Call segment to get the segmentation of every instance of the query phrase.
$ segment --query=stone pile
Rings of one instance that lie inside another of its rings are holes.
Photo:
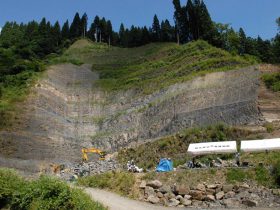
[[[77,176],[86,176],[104,173],[109,171],[113,171],[118,169],[120,167],[116,160],[112,159],[108,160],[99,160],[91,162],[77,164],[66,167],[63,171],[62,169],[59,176],[68,181],[70,181]]]
[[[165,206],[174,207],[186,207],[184,206],[193,207],[218,208],[221,207],[231,208],[252,207],[280,207],[280,195],[278,190],[277,193],[264,187],[260,188],[254,187],[244,183],[244,184],[237,185],[225,184],[225,185],[217,183],[213,184],[199,184],[195,187],[191,188],[185,185],[176,185],[170,186],[162,184],[159,180],[149,181],[151,182],[142,181],[139,187],[141,192],[140,199],[141,200],[149,202],[153,204],[160,204]]]

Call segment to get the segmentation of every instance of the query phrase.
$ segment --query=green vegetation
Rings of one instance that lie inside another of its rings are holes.
[[[276,72],[278,73],[268,74],[264,74],[262,77],[262,78],[265,83],[266,87],[276,92],[279,91],[280,91],[280,72]]]
[[[273,188],[275,187],[279,187],[279,178],[280,176],[278,168],[279,166],[279,162],[276,164],[271,165],[273,169],[273,171],[266,167],[261,165],[254,168],[244,169],[228,169],[226,173],[226,178],[227,182],[232,183],[248,181],[249,180],[254,181],[258,184],[264,186]]]
[[[242,169],[228,169],[227,174],[226,172],[227,180],[228,182],[232,183],[237,182],[241,182],[245,181],[249,179],[252,179],[252,175],[249,172]]]
[[[127,196],[133,196],[132,191],[133,186],[135,183],[135,178],[133,174],[132,173],[122,172],[108,172],[103,174],[86,177],[83,177],[78,180],[78,184],[82,185],[82,186],[98,188],[111,190],[119,194]]]
[[[110,91],[115,90],[120,90],[135,89],[145,94],[148,94],[173,84],[182,82],[195,78],[193,77],[201,76],[211,72],[226,71],[243,67],[255,64],[256,62],[253,58],[247,59],[238,56],[234,56],[227,52],[211,46],[204,41],[199,41],[180,46],[173,44],[152,44],[135,49],[116,49],[104,53],[100,56],[93,59],[93,69],[99,71],[100,75],[100,79],[99,84],[105,89]]]
[[[17,175],[14,171],[5,169],[0,169],[0,208],[11,209],[11,210],[16,209],[26,210],[30,209],[53,210],[75,209],[84,210],[92,209],[93,210],[101,210],[105,209],[101,204],[95,203],[91,201],[90,197],[85,194],[80,190],[70,188],[67,184],[63,182],[53,178],[47,177],[42,177],[38,180],[31,181],[27,181]]]
[[[215,126],[210,126],[202,128],[190,128],[182,131],[178,134],[174,136],[165,137],[159,140],[141,145],[136,148],[122,149],[118,154],[118,159],[121,163],[125,164],[129,160],[134,159],[137,165],[145,169],[151,169],[155,167],[160,158],[166,157],[167,158],[172,158],[175,167],[185,162],[190,159],[186,152],[190,143],[196,143],[208,141],[210,142],[215,141],[238,140],[251,134],[247,131],[242,130],[235,128],[233,128],[220,124]],[[206,156],[201,158],[201,162],[207,162],[207,160],[214,157]],[[226,155],[219,156],[223,159],[227,159],[231,157],[231,156]]]

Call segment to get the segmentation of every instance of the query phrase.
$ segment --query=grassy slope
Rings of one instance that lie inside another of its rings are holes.
[[[197,76],[211,72],[232,70],[238,68],[255,64],[257,62],[251,57],[246,57],[234,56],[227,52],[217,48],[213,47],[204,41],[197,41],[185,45],[179,46],[173,43],[156,43],[136,48],[127,49],[114,47],[109,48],[103,44],[98,44],[85,40],[79,40],[65,52],[63,56],[55,60],[55,62],[71,62],[75,64],[89,63],[93,65],[93,70],[100,72],[100,78],[99,85],[106,90],[112,91],[115,90],[126,90],[132,88],[137,89],[142,93],[147,94],[176,83],[183,82]]]

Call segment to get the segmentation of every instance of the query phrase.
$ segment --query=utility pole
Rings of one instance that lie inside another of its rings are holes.
[[[111,36],[109,36],[109,49],[111,45]]]
[[[177,44],[180,45],[180,37],[178,31],[177,34]]]

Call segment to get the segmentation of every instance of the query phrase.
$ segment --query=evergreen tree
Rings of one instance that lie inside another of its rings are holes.
[[[180,0],[173,0],[173,4],[175,9],[174,16],[175,26],[177,41],[179,43],[185,43],[189,41],[190,34],[189,33],[189,22],[187,10],[187,7],[181,7]],[[192,2],[188,2],[188,4],[190,3]]]
[[[69,32],[70,34],[69,24],[68,19],[63,25],[62,29],[61,34],[63,40],[69,39],[70,35]]]
[[[60,25],[58,21],[56,21],[56,22],[52,28],[51,29],[51,40],[54,45],[55,43],[55,45],[56,51],[61,43],[61,30]]]
[[[128,46],[126,45],[127,43],[125,31],[125,28],[123,23],[121,23],[119,31],[120,45],[123,47]]]
[[[166,21],[162,21],[161,24],[161,41],[164,42],[169,42],[174,41],[174,32],[171,25],[170,24],[168,20],[164,20]]]
[[[86,13],[84,13],[81,19],[81,24],[80,22],[81,26],[80,24],[81,29],[80,29],[82,33],[82,36],[85,38],[87,35],[87,29],[88,21],[88,17]]]
[[[147,44],[151,42],[151,37],[149,31],[146,26],[144,28],[143,26],[142,33],[142,43],[143,45]]]
[[[108,20],[106,24],[106,32],[105,34],[107,43],[110,45],[114,42],[113,31],[112,24],[110,20]]]
[[[153,35],[153,41],[155,42],[159,42],[160,40],[160,36],[161,32],[160,25],[157,15],[155,15],[153,19],[152,31]]]
[[[107,29],[107,22],[105,18],[103,17],[100,21],[99,28],[100,32],[99,36],[100,34],[100,40],[98,41],[103,42],[107,42],[108,38],[107,33],[106,35]]]
[[[101,36],[100,21],[100,20],[99,16],[96,16],[93,23],[92,28],[92,29],[94,33],[96,38],[95,37],[96,42],[100,42],[99,41],[101,42],[100,38]]]
[[[96,24],[92,23],[88,32],[88,38],[92,40],[92,41],[96,41],[95,35],[96,31],[95,29],[95,25]]]
[[[82,32],[83,34],[81,26],[82,25],[81,20],[79,14],[80,13],[76,13],[72,23],[70,27],[70,38],[74,39],[79,37],[82,36]]]
[[[239,53],[240,55],[244,55],[246,52],[247,54],[246,49],[246,42],[247,38],[245,33],[243,29],[241,28],[240,27],[239,34],[240,45],[239,48]]]

